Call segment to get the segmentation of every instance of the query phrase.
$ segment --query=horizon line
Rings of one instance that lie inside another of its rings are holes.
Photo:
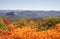
[[[60,11],[58,8],[58,10],[56,9],[0,9],[1,10],[34,10],[45,11]]]

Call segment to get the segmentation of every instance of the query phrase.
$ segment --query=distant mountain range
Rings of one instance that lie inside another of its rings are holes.
[[[52,16],[56,16],[60,17],[60,11],[52,11],[54,10],[48,11],[44,11],[32,10],[0,10],[0,16],[5,17],[6,17],[10,20],[14,21],[18,20],[22,18],[26,18],[30,19],[31,18],[40,18]]]
[[[0,10],[0,16],[3,15],[7,15],[5,16],[10,15],[8,16],[14,15],[12,16],[17,15],[23,17],[28,17],[33,18],[42,17],[55,16],[60,16],[60,11],[40,11],[28,10]]]

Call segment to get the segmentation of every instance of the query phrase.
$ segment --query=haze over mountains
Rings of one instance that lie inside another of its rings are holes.
[[[31,10],[0,10],[0,16],[3,15],[8,16],[6,15],[10,16],[13,15],[11,16],[17,15],[15,16],[27,17],[33,18],[42,17],[55,16],[60,16],[60,11],[52,11],[54,10],[50,11],[39,11],[35,10],[37,11]]]

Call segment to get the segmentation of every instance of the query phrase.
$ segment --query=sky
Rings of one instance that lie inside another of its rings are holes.
[[[7,10],[60,10],[60,0],[0,0],[0,10],[4,10],[2,9]]]

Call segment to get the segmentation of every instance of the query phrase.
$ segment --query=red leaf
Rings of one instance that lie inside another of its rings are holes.
[[[9,23],[9,22],[5,17],[3,20],[6,25],[10,24]]]

